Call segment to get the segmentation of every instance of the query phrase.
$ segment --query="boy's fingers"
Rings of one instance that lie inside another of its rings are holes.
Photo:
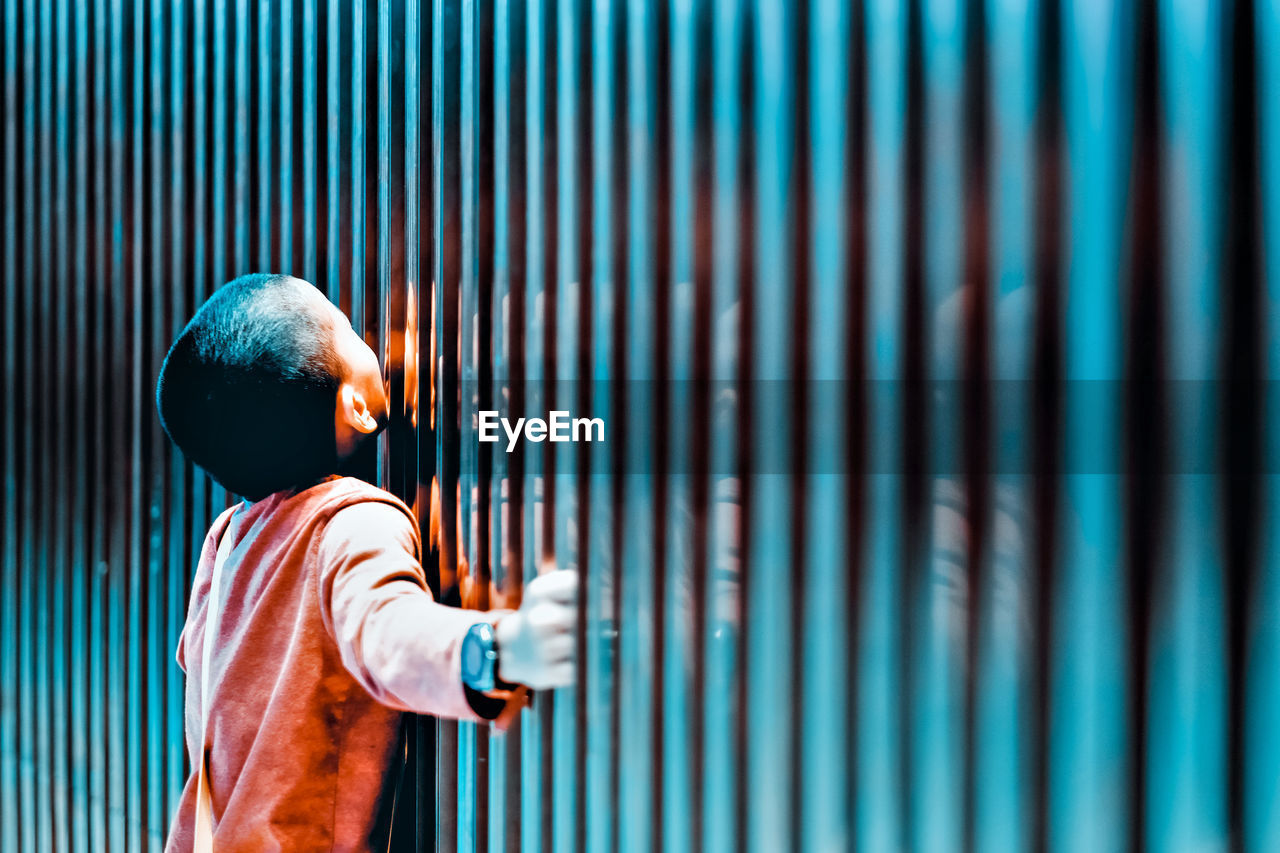
[[[530,583],[525,591],[527,595],[536,594],[539,598],[564,604],[569,604],[576,600],[578,587],[578,575],[576,571],[570,570],[556,570],[547,574],[541,575]]]
[[[554,672],[560,686],[570,686],[576,682],[576,665],[571,662],[567,662],[558,666]]]
[[[571,663],[562,663],[548,670],[543,685],[543,689],[551,689],[569,686],[576,682],[576,667]]]
[[[538,635],[548,636],[572,631],[576,625],[576,609],[570,606],[549,602],[542,602],[528,612],[528,622]]]
[[[554,665],[558,665],[572,661],[575,649],[575,638],[567,633],[554,636],[545,645],[545,659]]]

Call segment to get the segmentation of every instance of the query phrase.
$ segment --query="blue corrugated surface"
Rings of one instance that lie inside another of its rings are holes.
[[[384,359],[396,418],[365,475],[405,497],[425,520],[436,483],[444,560],[427,567],[442,596],[457,595],[447,567],[466,557],[476,603],[511,606],[547,557],[583,570],[580,685],[540,696],[509,731],[421,720],[412,727],[398,847],[451,850],[1270,850],[1280,843],[1280,680],[1275,479],[1276,263],[1280,193],[1280,4],[1272,0],[800,0],[431,0],[4,0],[0,14],[0,260],[4,391],[0,564],[0,850],[158,850],[188,769],[181,739],[182,676],[172,661],[196,553],[209,520],[232,499],[170,449],[154,416],[151,391],[166,344],[213,288],[244,271],[270,269],[306,276],[338,303]],[[552,408],[606,420],[606,444],[478,443],[478,411],[543,417]]]

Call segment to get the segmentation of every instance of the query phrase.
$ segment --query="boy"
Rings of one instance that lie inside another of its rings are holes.
[[[518,697],[517,684],[540,690],[572,683],[577,580],[572,572],[548,572],[526,585],[520,610],[480,614],[437,604],[426,587],[419,529],[407,505],[357,478],[337,476],[344,463],[386,425],[388,406],[377,358],[338,309],[308,283],[280,275],[246,275],[227,284],[207,301],[175,341],[162,367],[156,401],[165,431],[186,455],[244,501],[218,516],[204,542],[177,657],[186,674],[185,731],[192,768],[166,842],[167,851],[369,850],[386,848],[402,713],[415,712],[469,720],[493,719]]]

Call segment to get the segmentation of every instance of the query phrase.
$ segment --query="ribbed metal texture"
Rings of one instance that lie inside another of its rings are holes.
[[[232,499],[168,447],[153,410],[154,380],[168,343],[215,286],[249,270],[293,272],[325,291],[384,358],[395,417],[364,474],[412,503],[426,524],[433,481],[440,491],[440,543],[428,571],[446,600],[458,596],[453,567],[465,558],[479,605],[516,606],[522,584],[550,560],[582,571],[579,686],[537,697],[511,730],[419,720],[396,846],[454,851],[1109,850],[1280,850],[1280,551],[1274,377],[1279,370],[1280,200],[1280,5],[1270,0],[668,0],[0,0],[3,429],[0,558],[0,851],[158,851],[187,771],[182,738],[182,676],[173,659],[197,551],[211,518]],[[561,410],[605,420],[605,443],[480,443],[479,411],[517,418]]]

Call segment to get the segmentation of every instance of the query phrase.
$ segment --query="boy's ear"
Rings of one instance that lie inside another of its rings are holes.
[[[378,422],[371,412],[363,394],[348,383],[343,383],[339,390],[338,404],[339,410],[338,415],[340,420],[358,432],[366,434],[372,434],[378,431]]]

